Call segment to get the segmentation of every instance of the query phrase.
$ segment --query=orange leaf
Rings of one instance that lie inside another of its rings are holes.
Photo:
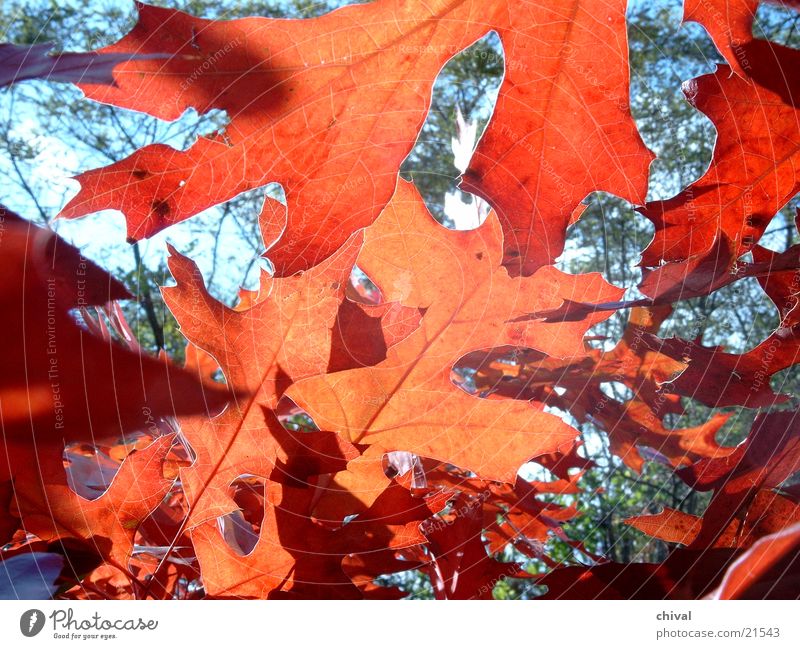
[[[358,264],[379,287],[386,299],[425,310],[419,329],[389,349],[386,360],[371,368],[356,369],[298,381],[287,392],[288,396],[310,414],[319,427],[336,431],[352,442],[371,446],[364,457],[379,458],[386,451],[406,451],[447,462],[474,471],[483,478],[513,482],[520,465],[534,456],[569,447],[577,432],[535,403],[480,399],[453,385],[450,372],[459,358],[473,351],[504,345],[529,346],[560,356],[584,353],[582,337],[588,327],[603,318],[596,314],[576,323],[509,322],[518,314],[561,303],[565,297],[598,296],[618,297],[620,292],[595,275],[571,276],[546,266],[531,277],[513,279],[502,266],[502,236],[497,218],[492,216],[477,231],[450,232],[432,220],[413,185],[400,180],[397,193],[377,222],[368,230]]]

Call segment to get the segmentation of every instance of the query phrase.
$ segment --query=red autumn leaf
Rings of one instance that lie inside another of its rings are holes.
[[[46,274],[55,279],[58,298],[64,306],[73,307],[101,306],[110,301],[133,298],[125,286],[91,261],[83,257],[78,249],[56,236],[48,237],[44,234],[35,234],[42,230],[0,204],[0,223],[11,223],[19,227],[20,231],[26,228],[29,237],[38,236],[46,249],[37,253],[41,255],[39,273]]]
[[[694,489],[702,491],[713,490],[714,494],[704,514],[702,524],[691,544],[692,548],[705,547],[715,544],[732,522],[741,522],[746,518],[755,498],[761,490],[777,487],[800,468],[800,418],[797,411],[777,411],[757,416],[746,440],[731,454],[725,457],[704,459],[689,467],[679,470],[678,474]]]
[[[575,480],[587,470],[592,468],[596,465],[591,459],[578,455],[579,445],[575,444],[567,452],[559,452],[541,455],[536,458],[536,462],[546,468],[554,475],[562,480],[571,481]],[[577,474],[569,473],[573,469],[580,469]]]
[[[429,460],[421,460],[422,480],[428,489],[439,490],[453,494],[458,503],[452,505],[456,516],[471,516],[479,520],[475,524],[457,523],[456,528],[480,525],[486,540],[488,552],[493,555],[503,552],[509,544],[527,556],[547,560],[544,551],[544,545],[551,533],[572,544],[579,546],[568,539],[561,528],[562,523],[571,519],[577,514],[576,509],[538,499],[544,494],[555,494],[578,493],[576,485],[579,476],[553,481],[529,481],[518,477],[514,485],[477,479],[464,472],[455,470],[450,466]],[[441,519],[429,523],[436,529],[445,523]]]
[[[528,275],[541,266],[553,263],[563,250],[566,228],[583,198],[595,190],[607,191],[640,205],[646,194],[648,169],[653,157],[638,135],[630,113],[628,94],[629,81],[625,21],[626,2],[572,0],[556,5],[550,2],[493,3],[509,13],[508,24],[494,24],[502,40],[506,58],[505,76],[497,100],[497,106],[462,181],[462,187],[487,199],[498,213],[504,230],[504,262],[512,272]]]
[[[376,552],[399,549],[419,544],[424,541],[418,525],[444,505],[444,498],[440,495],[427,501],[412,497],[404,486],[394,483],[373,504],[369,509],[339,529],[331,530],[314,521],[310,514],[315,491],[313,487],[296,488],[270,483],[268,487],[268,500],[271,506],[267,506],[255,550],[242,557],[221,542],[219,532],[213,523],[202,524],[193,530],[192,537],[203,572],[204,582],[211,595],[217,597],[259,598],[359,598],[361,593],[345,572],[343,561],[346,555],[359,556],[367,567]]]
[[[172,250],[169,264],[177,283],[163,292],[188,341],[184,371],[143,355],[116,299],[130,297],[123,286],[56,237],[0,208],[0,252],[5,263],[0,298],[4,311],[0,413],[4,435],[0,474],[0,545],[0,563],[45,551],[64,559],[59,596],[70,598],[398,598],[404,593],[384,578],[413,569],[425,573],[438,598],[490,598],[497,582],[510,577],[548,588],[547,597],[679,598],[793,596],[798,584],[796,528],[800,507],[795,480],[800,463],[797,413],[780,409],[769,380],[798,361],[800,245],[776,253],[756,245],[772,219],[796,194],[800,52],[750,36],[755,0],[686,2],[686,17],[703,23],[732,65],[689,83],[686,94],[718,127],[714,157],[705,175],[674,198],[641,208],[657,229],[642,261],[641,298],[628,300],[598,274],[568,275],[552,265],[564,248],[566,229],[582,216],[585,196],[600,189],[642,205],[650,160],[629,111],[625,1],[437,0],[431,4],[377,0],[306,20],[201,20],[173,10],[139,5],[139,23],[120,42],[99,53],[48,59],[35,47],[26,61],[58,75],[90,63],[82,87],[89,98],[175,121],[188,110],[223,112],[230,122],[182,151],[158,143],[81,177],[81,192],[63,211],[68,218],[109,207],[124,211],[130,239],[143,238],[246,191],[279,181],[288,205],[266,199],[258,223],[276,273],[263,273],[257,290],[242,289],[233,309],[211,297],[195,264]],[[449,231],[432,220],[415,188],[397,177],[428,113],[433,82],[448,59],[491,31],[504,47],[505,73],[494,112],[461,182],[494,207],[483,225],[471,231]],[[614,563],[597,554],[614,546],[574,540],[567,533],[598,476],[620,462],[640,472],[648,460],[673,469],[691,493],[711,492],[702,517],[671,509],[626,521],[656,539],[681,545],[659,563]],[[781,317],[777,330],[749,353],[733,354],[692,341],[656,338],[673,302],[709,296],[746,277],[757,280]],[[711,411],[696,426],[674,429],[688,396],[710,406],[767,407],[738,448],[721,448],[715,438],[731,413]],[[589,330],[622,308],[633,308],[619,343]],[[513,554],[551,570],[539,579],[497,557]],[[595,440],[613,456],[592,464]],[[568,418],[592,438],[582,445]],[[583,555],[591,566],[563,564]],[[525,479],[527,470],[553,473]]]
[[[342,563],[348,576],[359,589],[365,599],[393,600],[400,599],[409,594],[399,586],[384,586],[375,579],[375,575],[392,575],[409,571],[424,569],[427,563],[423,553],[415,548],[400,551],[388,550],[372,552],[368,555],[348,555]]]
[[[432,519],[425,524],[424,529],[432,558],[426,569],[430,576],[436,599],[492,599],[493,588],[502,578],[524,575],[517,563],[501,563],[488,554],[481,537],[482,521],[480,506],[464,497],[454,503],[454,514],[441,519]]]
[[[102,294],[104,284],[113,296],[122,286],[104,276],[100,269],[87,263],[85,276],[81,275],[83,267],[75,264],[77,252],[67,247],[61,247],[54,234],[11,219],[6,225],[0,244],[7,280],[0,285],[0,303],[5,314],[0,352],[4,360],[4,370],[0,379],[0,405],[7,444],[30,445],[32,438],[41,446],[82,438],[89,431],[99,434],[146,429],[160,416],[192,413],[218,409],[227,399],[227,393],[220,388],[203,386],[187,373],[164,362],[128,350],[89,334],[75,323],[66,309],[79,303],[84,286],[87,299]],[[6,447],[6,453],[13,455],[14,450]]]
[[[648,599],[652,600],[669,599],[681,600],[702,598],[718,585],[726,568],[731,565],[736,556],[736,550],[721,548],[706,551],[674,550],[663,563],[624,563],[608,562],[590,567],[570,566],[556,569],[536,580],[538,584],[547,586],[548,591],[541,599],[587,600],[592,599]]]
[[[357,233],[337,254],[306,274],[285,278],[271,278],[264,273],[259,297],[250,302],[249,308],[230,309],[209,295],[195,264],[172,249],[169,264],[178,285],[163,289],[164,299],[174,314],[187,338],[216,361],[228,382],[242,397],[216,419],[197,418],[182,420],[183,431],[197,458],[192,466],[182,470],[182,480],[191,504],[191,525],[237,510],[228,493],[230,483],[243,474],[269,475],[277,461],[290,461],[275,436],[284,434],[274,412],[286,387],[299,378],[324,373],[334,357],[347,357],[342,343],[337,341],[336,324],[345,300],[345,287],[349,279],[362,235]],[[351,360],[349,367],[362,365],[363,358]],[[379,329],[374,332],[386,346]]]
[[[717,239],[709,252],[678,263],[669,263],[654,269],[642,269],[643,279],[639,286],[640,291],[651,298],[651,304],[673,303],[677,301],[708,295],[732,283],[748,277],[754,277],[763,283],[773,276],[785,277],[800,270],[800,245],[792,246],[783,253],[774,253],[757,245],[752,248],[754,262],[740,262],[735,259],[732,244],[723,232]]]
[[[672,338],[663,340],[650,335],[642,338],[650,349],[684,364],[684,368],[677,377],[669,381],[665,389],[673,394],[693,398],[711,407],[738,405],[750,407],[768,406],[786,401],[788,397],[774,393],[770,384],[770,376],[795,364],[800,354],[800,326],[781,328],[752,350],[743,354],[726,353],[721,347],[705,347],[695,342]]]
[[[345,296],[361,235],[356,235],[339,253],[307,273],[289,278],[262,277],[260,291],[232,310],[208,295],[195,264],[173,252],[169,263],[178,284],[163,291],[186,336],[217,363],[231,386],[247,392],[239,402],[214,419],[194,418],[181,420],[183,432],[196,458],[192,466],[181,469],[181,479],[189,501],[188,523],[208,592],[218,596],[278,596],[279,592],[314,593],[310,575],[317,574],[321,594],[354,597],[359,593],[342,571],[343,552],[333,558],[318,557],[309,549],[329,542],[331,533],[310,520],[323,489],[319,475],[343,470],[346,462],[360,455],[354,447],[330,432],[292,433],[281,426],[276,416],[282,391],[294,380],[323,373],[332,366],[350,368],[383,360],[387,348],[403,338],[419,322],[419,311],[391,304],[371,306],[352,303]],[[243,474],[259,475],[273,480],[254,551],[244,559],[223,543],[214,519],[235,512],[239,506],[230,495],[231,482]],[[298,538],[289,552],[276,549],[285,543],[286,527],[300,524],[292,516],[308,519],[307,527],[297,529]],[[359,527],[353,520],[347,526],[350,532]],[[357,335],[364,342],[351,349]]]
[[[729,418],[727,414],[719,413],[697,426],[681,429],[671,429],[663,424],[664,415],[648,404],[635,398],[623,403],[606,395],[596,386],[590,386],[581,394],[569,392],[563,398],[572,401],[571,412],[582,419],[594,422],[607,432],[612,453],[637,472],[641,472],[644,462],[642,447],[646,447],[659,455],[663,462],[676,467],[702,458],[723,454],[727,451],[716,442],[716,435]],[[600,409],[597,404],[604,404]]]
[[[680,366],[676,361],[650,349],[644,342],[647,335],[657,333],[661,325],[672,313],[671,307],[662,305],[655,307],[638,307],[632,309],[620,342],[609,352],[601,355],[598,365],[589,375],[594,379],[604,377],[620,381],[635,393],[637,398],[647,404],[658,406],[663,414],[682,414],[683,410],[678,395],[664,394],[659,389],[661,383],[673,376]]]
[[[501,267],[502,241],[498,221],[492,215],[477,231],[450,233],[431,218],[413,186],[401,180],[393,200],[376,223],[368,229],[358,263],[381,290],[386,299],[425,310],[419,329],[388,350],[387,359],[371,368],[358,369],[297,381],[286,394],[306,411],[321,428],[338,432],[351,442],[370,445],[363,458],[379,459],[384,452],[405,451],[455,464],[488,479],[513,482],[520,465],[534,456],[569,447],[576,431],[533,403],[479,399],[454,386],[450,372],[460,357],[476,350],[505,345],[528,345],[558,356],[583,353],[582,335],[598,317],[580,323],[551,325],[539,323],[517,324],[509,322],[516,314],[584,294],[616,296],[620,293],[596,275],[572,277],[547,266],[531,277],[514,279]]]
[[[64,538],[86,539],[112,566],[126,573],[133,546],[134,536],[139,525],[158,505],[167,493],[174,480],[163,478],[162,465],[165,455],[175,440],[171,435],[158,439],[145,449],[131,454],[123,463],[108,490],[96,500],[89,501],[74,493],[68,486],[63,466],[46,458],[35,460],[32,452],[17,456],[28,461],[15,471],[15,496],[16,508],[27,532],[45,540]]]
[[[714,594],[714,599],[794,599],[800,590],[800,523],[789,528],[758,540],[750,550],[742,556],[729,568],[718,589]]]
[[[697,537],[701,524],[701,517],[685,513],[681,511],[665,507],[660,514],[635,516],[626,519],[625,523],[654,538],[668,542],[688,545]]]
[[[752,28],[757,9],[763,0],[685,0],[683,21],[690,21],[702,24],[711,36],[717,48],[723,55],[729,64],[738,74],[745,76],[751,71],[752,59],[748,54],[746,47],[753,39]],[[771,4],[795,8],[800,7],[798,0],[768,0]]]
[[[164,145],[152,145],[111,166],[81,174],[81,192],[63,209],[62,216],[75,217],[106,208],[121,209],[127,216],[129,238],[144,238],[240,193],[275,180],[284,186],[288,205],[285,234],[269,252],[280,276],[313,266],[334,253],[353,231],[372,222],[391,198],[398,169],[414,143],[425,118],[435,77],[448,59],[494,28],[506,48],[507,76],[499,96],[497,112],[464,185],[497,203],[506,232],[507,261],[526,273],[552,261],[563,249],[564,229],[581,200],[594,189],[615,192],[637,204],[644,200],[650,155],[638,135],[628,105],[628,76],[624,1],[574,0],[558,9],[545,2],[521,5],[503,0],[448,0],[431,7],[387,0],[367,4],[347,7],[313,20],[282,21],[253,18],[222,22],[197,19],[180,12],[139,4],[139,21],[131,33],[102,52],[168,52],[169,61],[135,62],[116,70],[117,88],[81,86],[90,98],[173,120],[190,106],[202,113],[214,108],[225,110],[232,121],[222,132],[204,137],[183,153]],[[536,71],[535,85],[521,83]],[[571,137],[587,145],[576,150]],[[271,230],[279,234],[283,224],[277,221]]]
[[[800,505],[770,490],[766,489],[758,492],[749,507],[742,521],[734,520],[714,542],[714,547],[749,547],[760,538],[780,531],[800,521]],[[671,543],[692,544],[699,534],[703,524],[702,517],[692,515],[670,508],[665,508],[662,512],[655,515],[637,516],[627,519],[625,523],[651,536]]]
[[[659,385],[673,376],[682,366],[668,356],[651,351],[642,339],[645,334],[655,331],[672,310],[662,307],[632,309],[631,318],[620,342],[609,352],[594,351],[582,358],[553,359],[529,352],[517,356],[517,361],[499,376],[490,359],[471,361],[477,365],[476,385],[502,396],[520,399],[535,399],[569,412],[580,422],[589,422],[605,430],[609,438],[611,451],[635,471],[641,471],[644,461],[642,454],[645,447],[656,453],[663,462],[677,466],[709,456],[717,456],[724,452],[715,440],[716,434],[729,416],[717,413],[701,425],[685,429],[672,429],[663,422],[666,415],[683,413],[678,395],[659,393]],[[634,392],[633,397],[622,401],[603,391],[603,385],[610,382],[621,383]],[[562,394],[553,389],[557,385]]]
[[[102,303],[129,295],[122,286],[56,236],[4,211],[0,242],[7,280],[0,287],[0,297],[5,315],[2,353],[5,365],[0,385],[0,410],[4,431],[2,484],[9,485],[14,498],[2,506],[10,521],[21,518],[20,527],[42,539],[76,539],[90,542],[107,562],[131,585],[128,563],[137,526],[160,502],[173,481],[162,476],[162,464],[173,438],[161,437],[152,446],[129,457],[114,476],[110,488],[96,500],[88,501],[74,492],[69,483],[88,494],[89,484],[77,484],[82,474],[64,471],[64,442],[89,436],[157,429],[158,418],[219,409],[228,399],[226,390],[203,385],[189,374],[160,361],[118,346],[79,327],[67,310],[71,307]],[[94,485],[93,494],[100,495],[111,475],[107,473]]]
[[[733,74],[727,66],[720,66],[715,73],[700,77],[684,84],[684,93],[691,104],[708,116],[714,124],[718,134],[712,161],[705,175],[670,200],[648,203],[642,212],[656,227],[655,237],[642,254],[642,266],[658,266],[663,262],[682,261],[708,252],[723,234],[730,241],[736,258],[748,251],[760,238],[773,217],[800,189],[794,172],[800,160],[800,140],[797,135],[796,123],[798,116],[795,108],[784,103],[776,93]],[[776,83],[782,83],[780,61],[768,52],[763,55],[773,57],[763,63],[776,78]]]
[[[528,364],[518,379],[505,382],[495,390],[497,394],[518,399],[531,398],[543,400],[549,405],[568,411],[580,422],[590,422],[606,431],[609,438],[611,451],[636,471],[641,471],[644,461],[644,446],[656,453],[662,461],[676,466],[705,457],[718,455],[723,451],[714,438],[729,416],[718,413],[701,425],[684,429],[669,429],[662,421],[669,412],[680,412],[679,404],[669,397],[648,403],[646,397],[650,388],[645,381],[637,380],[636,376],[626,376],[614,362],[601,357],[595,368],[596,373],[589,373],[584,367],[582,373],[572,373],[573,368],[564,362],[560,368],[547,368],[535,363]],[[622,402],[602,391],[601,385],[610,381],[641,384],[642,394]],[[554,385],[563,390],[562,395],[552,389]],[[542,386],[537,393],[537,384]]]
[[[785,270],[779,269],[767,274],[759,276],[758,280],[762,288],[772,301],[778,311],[781,328],[792,327],[800,323],[800,282],[800,269]],[[764,264],[777,269],[779,265],[779,261],[783,255],[771,251],[756,245],[751,252],[756,263]]]
[[[631,300],[606,303],[584,303],[567,300],[558,308],[525,315],[517,320],[543,319],[548,322],[571,321],[581,320],[591,313],[613,311],[630,308],[662,306],[697,297],[705,296],[745,278],[754,277],[765,287],[770,283],[770,292],[782,291],[783,299],[773,299],[780,312],[791,308],[786,303],[795,304],[796,299],[786,293],[792,290],[794,276],[800,269],[800,245],[792,246],[782,253],[776,253],[757,245],[751,249],[755,262],[736,261],[730,241],[723,232],[717,239],[709,251],[680,262],[671,262],[655,268],[642,268],[643,279],[637,288],[648,297]]]
[[[728,353],[719,347],[707,348],[695,341],[685,341],[675,338],[660,340],[648,332],[640,337],[645,346],[664,357],[668,357],[682,364],[679,375],[668,382],[665,388],[674,397],[678,395],[691,397],[711,407],[738,405],[753,407],[772,405],[785,401],[787,397],[773,393],[770,383],[772,375],[795,364],[800,354],[800,326],[794,313],[797,301],[798,279],[797,260],[798,246],[793,246],[783,253],[776,253],[755,245],[753,252],[754,263],[745,264],[744,272],[756,277],[775,305],[780,319],[780,325],[776,331],[755,348],[741,355]]]

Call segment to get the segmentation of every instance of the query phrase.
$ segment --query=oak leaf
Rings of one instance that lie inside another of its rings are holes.
[[[500,90],[497,110],[463,185],[497,204],[506,233],[506,262],[526,274],[553,261],[562,251],[566,226],[582,199],[594,190],[612,191],[635,203],[643,203],[652,154],[644,147],[629,110],[625,1],[573,0],[557,8],[546,2],[513,3],[506,0],[437,0],[433,5],[383,0],[346,7],[310,20],[241,19],[230,21],[200,20],[178,11],[137,4],[140,20],[127,37],[100,52],[131,53],[167,52],[169,60],[128,62],[115,72],[116,88],[81,85],[89,98],[174,121],[190,106],[203,113],[215,108],[226,111],[231,123],[221,132],[202,137],[185,152],[154,143],[118,163],[80,175],[81,191],[61,212],[71,218],[110,207],[125,212],[130,239],[146,237],[245,191],[276,181],[283,185],[288,205],[285,232],[269,253],[280,277],[311,267],[333,254],[352,232],[373,222],[391,197],[400,165],[410,151],[426,117],[433,81],[448,59],[493,29],[500,35],[507,59],[506,78]],[[272,230],[279,234],[284,223],[275,221]]]
[[[729,65],[741,76],[747,76],[751,69],[752,61],[748,55],[747,46],[753,39],[752,28],[758,7],[763,3],[795,8],[800,8],[800,3],[796,0],[770,0],[766,3],[761,0],[685,0],[683,20],[702,24],[711,37],[718,50],[722,53]]]
[[[656,227],[654,238],[642,254],[642,266],[657,267],[663,262],[682,261],[708,252],[723,234],[730,241],[736,258],[749,251],[760,238],[773,217],[800,189],[794,171],[800,160],[800,140],[796,131],[797,109],[783,102],[778,94],[731,73],[727,66],[719,66],[715,73],[702,76],[684,84],[684,93],[691,104],[709,117],[717,130],[717,139],[711,164],[703,176],[676,196],[667,200],[648,203],[641,211]],[[780,62],[774,58],[764,62],[778,83],[782,83]]]
[[[715,599],[780,599],[785,600],[796,598],[800,583],[800,523],[791,527],[760,539],[728,569],[719,587],[713,594]]]
[[[312,417],[320,428],[336,431],[353,443],[370,445],[361,460],[378,460],[385,452],[404,451],[454,464],[489,479],[513,483],[519,466],[533,457],[569,446],[576,431],[536,404],[509,400],[486,400],[469,394],[452,384],[451,372],[460,357],[476,350],[505,345],[527,345],[557,356],[583,354],[582,335],[600,316],[589,317],[585,322],[552,325],[536,322],[522,324],[510,322],[518,313],[561,302],[564,296],[597,295],[617,296],[619,292],[596,275],[570,276],[547,266],[528,278],[512,278],[502,266],[502,238],[498,220],[491,215],[479,229],[467,232],[449,232],[431,218],[414,186],[400,180],[395,197],[375,224],[369,228],[357,263],[377,285],[386,299],[426,311],[417,330],[387,351],[387,359],[373,367],[345,371],[297,381],[286,394]]]

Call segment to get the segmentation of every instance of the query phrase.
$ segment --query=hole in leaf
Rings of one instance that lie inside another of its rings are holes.
[[[146,555],[157,562],[163,559],[169,553],[170,560],[186,564],[191,563],[194,558],[194,551],[186,531],[178,537],[183,522],[188,514],[188,506],[185,495],[180,487],[169,492],[156,509],[140,523],[134,537],[134,556]]]
[[[346,294],[347,298],[354,302],[373,305],[382,303],[383,299],[380,290],[368,276],[358,266],[354,266],[350,276],[350,281],[346,288]]]
[[[536,481],[549,482],[557,479],[548,468],[533,460],[521,466],[518,475],[528,481]]]
[[[183,254],[190,257],[200,269],[207,290],[216,299],[231,307],[238,302],[240,290],[257,291],[262,283],[272,275],[274,269],[269,259],[262,256],[267,247],[280,237],[285,224],[270,224],[263,233],[259,221],[265,199],[281,201],[284,192],[278,183],[268,183],[264,185],[242,193],[229,200],[194,217],[171,226],[166,234],[158,234],[150,240],[163,244],[162,238],[167,238]]]
[[[94,500],[102,496],[107,490],[120,468],[121,461],[113,459],[93,445],[82,443],[72,443],[66,445],[63,454],[64,466],[68,484],[71,490],[83,498],[90,500]]]
[[[504,55],[499,37],[495,32],[491,32],[456,55],[442,68],[433,87],[431,108],[416,144],[401,168],[403,176],[414,181],[433,216],[446,227],[464,230],[478,227],[488,212],[486,202],[457,188],[457,179],[466,168],[479,138],[493,112],[504,71]],[[450,151],[451,155],[443,156],[441,151]]]
[[[127,435],[123,438],[108,440],[99,440],[96,445],[79,442],[65,444],[63,460],[66,477],[70,489],[78,495],[89,500],[94,500],[102,496],[112,483],[127,457],[135,451],[144,449],[152,443],[155,438],[150,432],[135,432]],[[163,476],[167,479],[177,479],[180,467],[189,465],[193,461],[187,449],[181,443],[172,446],[163,463]],[[156,436],[160,436],[160,432],[156,431]]]
[[[426,600],[434,598],[434,592],[430,582],[430,577],[422,571],[410,568],[410,569],[389,574],[380,575],[374,580],[375,585],[387,590],[387,592],[393,592],[405,599],[415,600],[422,599]],[[345,567],[347,567],[347,561],[345,561]],[[409,560],[409,564],[413,563]]]
[[[226,543],[238,554],[242,556],[249,555],[256,547],[264,517],[266,493],[264,479],[254,475],[240,475],[230,485],[231,497],[240,509],[218,519],[220,531]]]
[[[585,201],[586,206],[579,218],[570,225],[563,253],[559,256],[556,265],[560,270],[572,273],[581,273],[600,270],[607,281],[626,288],[634,286],[641,281],[641,271],[638,265],[640,253],[652,239],[655,229],[650,221],[634,213],[633,208],[628,202],[603,192],[593,192]]]
[[[600,389],[606,396],[619,401],[627,401],[633,399],[635,395],[631,389],[622,383],[617,381],[610,382],[604,382],[600,383]]]
[[[287,397],[282,397],[279,402],[276,411],[277,418],[284,428],[291,431],[302,432],[312,432],[320,430],[313,420],[311,416]]]
[[[392,479],[411,474],[411,483],[412,489],[424,489],[428,487],[425,469],[421,458],[415,454],[404,451],[392,451],[384,455],[382,460],[384,473],[388,478]]]
[[[469,394],[485,398],[495,394],[508,398],[545,400],[548,392],[553,388],[554,380],[550,371],[538,381],[536,372],[526,372],[524,368],[529,368],[537,362],[546,359],[545,355],[535,350],[506,346],[471,352],[461,357],[454,366],[451,373],[451,379],[454,384]]]

